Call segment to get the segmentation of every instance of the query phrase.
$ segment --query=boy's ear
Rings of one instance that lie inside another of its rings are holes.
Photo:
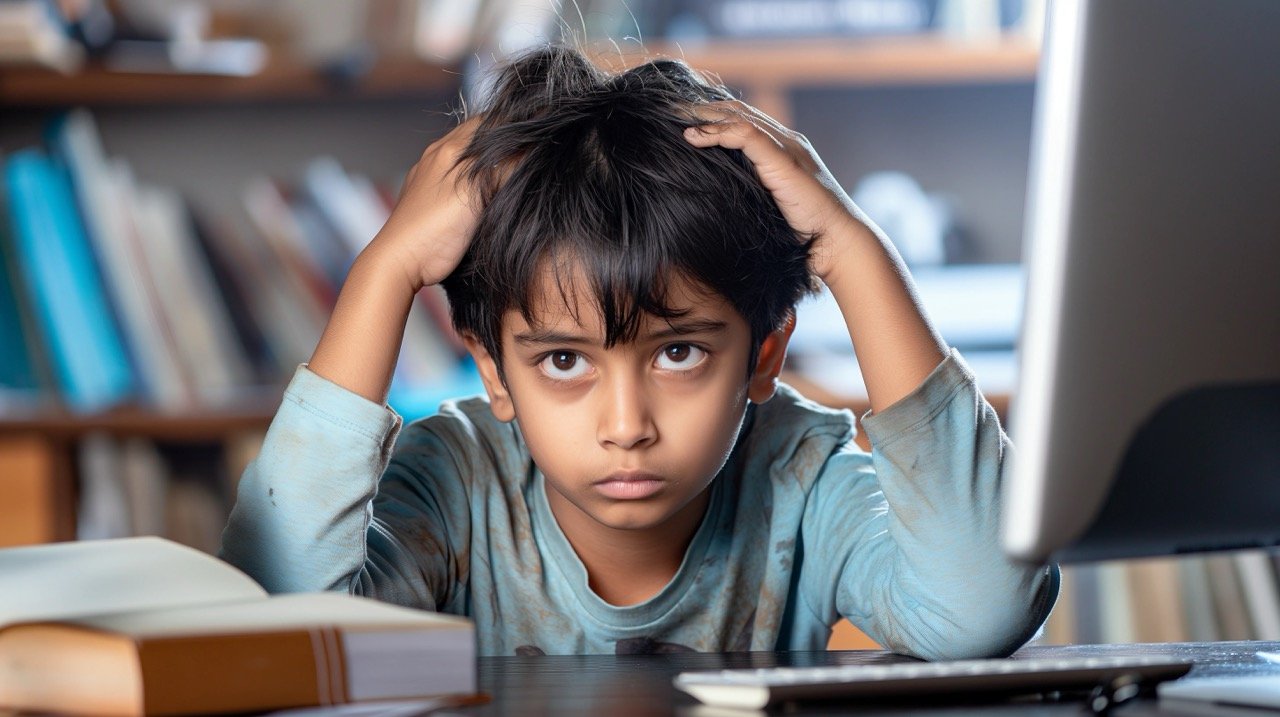
[[[489,398],[492,412],[497,419],[504,422],[511,422],[515,417],[514,406],[509,393],[498,369],[497,363],[480,341],[470,334],[463,334],[461,338],[466,348],[474,359]]]
[[[794,331],[796,319],[793,309],[788,314],[783,326],[769,334],[762,342],[755,368],[748,385],[748,399],[756,403],[764,403],[772,397],[777,387],[778,377],[783,366],[789,341]]]

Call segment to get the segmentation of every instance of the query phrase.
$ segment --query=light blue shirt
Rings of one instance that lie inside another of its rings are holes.
[[[400,416],[299,367],[261,449],[239,483],[238,500],[224,534],[222,555],[273,592],[338,590],[474,619],[482,655],[825,649],[832,625],[843,615],[888,650],[933,659],[1006,655],[1031,638],[1047,616],[1058,593],[1057,567],[1010,562],[998,541],[1000,468],[1011,445],[959,354],[953,350],[921,385],[898,403],[862,420],[874,450],[869,455],[855,444],[853,415],[813,404],[785,385],[766,403],[752,406],[729,460],[713,483],[708,508],[677,573],[658,594],[638,605],[617,608],[590,590],[586,570],[557,524],[546,499],[543,476],[532,461],[517,424],[497,421],[483,397],[448,402],[438,414],[401,428]]]

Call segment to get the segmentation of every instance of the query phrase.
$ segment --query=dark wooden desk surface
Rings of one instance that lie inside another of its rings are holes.
[[[672,678],[680,671],[785,665],[794,666],[891,662],[903,659],[877,651],[839,652],[699,654],[691,653],[642,656],[553,656],[480,658],[479,667],[480,686],[494,700],[488,705],[457,711],[458,715],[522,715],[649,717],[676,715],[683,717],[708,717],[759,713],[705,709],[672,686]],[[1013,659],[1062,656],[1163,655],[1194,660],[1193,678],[1269,673],[1280,674],[1280,667],[1257,655],[1258,651],[1280,652],[1280,642],[1226,642],[1143,645],[1114,645],[1023,648]],[[1082,715],[1082,700],[1074,698],[1060,702],[1008,702],[959,706],[923,706],[871,707],[846,704],[787,709],[786,715],[966,715]],[[1212,707],[1194,711],[1174,711],[1152,699],[1142,699],[1114,711],[1120,717],[1145,717],[1149,715],[1213,715]]]

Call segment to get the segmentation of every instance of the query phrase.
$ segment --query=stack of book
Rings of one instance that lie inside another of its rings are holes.
[[[394,200],[390,191],[345,171],[334,159],[317,158],[294,188],[263,177],[246,182],[242,199],[255,233],[228,231],[230,222],[199,216],[174,190],[138,181],[126,160],[106,155],[91,114],[78,109],[49,123],[47,147],[22,149],[0,159],[3,164],[3,212],[0,216],[0,343],[20,348],[0,358],[0,413],[57,402],[76,413],[97,413],[129,402],[168,414],[263,403],[312,352],[352,260],[384,224]],[[479,391],[479,383],[452,328],[442,290],[433,287],[421,293],[410,318],[392,388],[391,405],[410,417],[431,412],[442,398]]]

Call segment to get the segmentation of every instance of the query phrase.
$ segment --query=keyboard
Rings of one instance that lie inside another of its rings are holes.
[[[840,700],[877,702],[895,700],[924,700],[948,697],[1006,696],[1089,690],[1121,676],[1133,676],[1145,687],[1186,674],[1193,664],[1189,661],[1157,656],[1114,656],[1017,659],[988,659],[929,662],[737,669],[680,673],[673,681],[676,687],[709,706],[745,709],[759,709],[787,702]]]

